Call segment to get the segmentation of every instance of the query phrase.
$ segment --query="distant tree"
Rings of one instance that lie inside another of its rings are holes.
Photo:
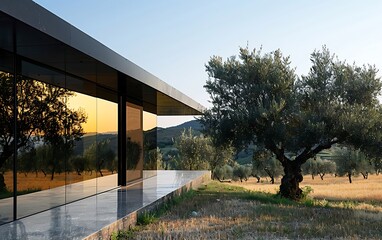
[[[302,171],[304,174],[308,174],[311,175],[311,176],[314,181],[315,176],[318,175],[317,168],[317,161],[313,158],[311,158],[307,160],[307,162],[302,165]]]
[[[171,169],[176,169],[177,167],[176,168],[177,163],[177,159],[179,159],[179,150],[177,149],[171,149],[162,155],[162,161],[160,164],[160,168],[157,169],[161,169],[167,170]]]
[[[246,182],[251,175],[252,171],[252,170],[251,166],[245,165],[235,164],[235,166],[233,168],[233,179],[236,180],[240,180],[242,183],[244,179]]]
[[[347,176],[349,180],[349,183],[352,183],[352,176],[356,176],[363,172],[365,173],[369,168],[370,170],[369,162],[366,157],[366,156],[363,152],[358,149],[355,149],[351,147],[340,147],[342,148],[337,148],[334,152],[335,155],[333,157],[336,162],[337,166],[337,175],[340,176]]]
[[[233,177],[233,169],[230,165],[226,164],[222,166],[218,166],[215,168],[215,172],[214,174],[217,180],[218,180],[222,182],[228,180],[230,181]]]
[[[326,174],[335,173],[337,167],[335,162],[330,160],[326,160],[322,159],[318,156],[314,157],[316,158],[312,158],[307,161],[302,167],[304,173],[306,174],[310,174],[313,180],[315,175],[319,175],[322,181]]]
[[[273,185],[275,182],[275,178],[276,178],[282,175],[283,171],[283,169],[281,163],[274,157],[273,153],[270,152],[264,149],[257,149],[257,147],[254,151],[252,159],[252,175],[256,177],[260,183],[260,177],[270,177],[271,180],[270,180]]]
[[[226,164],[231,161],[232,161],[235,151],[233,147],[229,145],[228,146],[224,146],[216,147],[213,145],[211,141],[209,141],[209,148],[211,153],[208,159],[209,167],[210,165],[211,175],[212,179],[216,179],[216,175],[215,171],[217,168],[222,166]]]
[[[25,77],[17,79],[17,99],[18,107],[16,123],[13,118],[14,111],[13,106],[14,102],[13,89],[13,75],[4,72],[0,72],[0,162],[0,169],[4,166],[6,162],[13,154],[14,147],[20,149],[42,139],[44,142],[53,146],[57,145],[59,141],[62,141],[69,147],[84,134],[82,126],[82,123],[86,122],[86,115],[81,111],[76,111],[67,107],[66,102],[68,98],[74,95],[74,93],[66,89],[39,82]],[[15,122],[17,126],[15,136],[13,131]],[[0,182],[0,186],[6,185]]]
[[[208,165],[207,159],[209,159],[211,152],[209,148],[209,140],[202,136],[194,136],[191,128],[188,130],[184,130],[179,138],[175,142],[175,147],[179,150],[178,169],[194,170],[207,169]]]
[[[374,168],[375,174],[378,175],[382,172],[382,158],[376,157],[372,159],[373,164]]]
[[[284,169],[284,173],[280,187],[280,194],[284,197],[297,200],[302,197],[302,191],[299,186],[303,179],[301,167],[306,161],[325,149],[331,148],[334,144],[341,143],[364,149],[381,141],[382,109],[377,97],[381,91],[381,82],[377,75],[377,70],[374,66],[366,65],[362,67],[341,62],[324,47],[321,51],[314,51],[311,57],[312,66],[309,73],[305,76],[297,77],[288,57],[284,57],[279,50],[267,54],[263,54],[257,50],[250,51],[246,48],[240,48],[239,58],[231,57],[224,61],[219,57],[213,56],[205,67],[209,77],[205,87],[211,98],[212,108],[206,111],[201,120],[204,126],[205,134],[219,140],[221,145],[232,143],[236,148],[245,147],[251,144],[260,145],[273,153]]]
[[[113,173],[116,172],[118,168],[118,159],[116,155],[114,153],[114,159],[110,160],[112,161],[108,161],[105,163],[105,167],[109,172],[110,170],[111,174],[115,174]]]
[[[361,159],[359,159],[359,162],[357,162],[358,167],[359,171],[359,172],[363,177],[364,179],[368,179],[369,174],[372,173],[370,174],[374,173],[374,168],[372,160],[368,159],[366,154],[360,153],[363,155]]]
[[[136,167],[141,157],[142,149],[142,148],[139,142],[134,141],[129,137],[128,137],[126,146],[127,160],[127,169],[131,170],[136,169]]]
[[[26,177],[29,172],[38,172],[36,154],[36,149],[32,147],[25,147],[19,150],[18,159],[18,172],[23,172]]]
[[[316,159],[317,163],[317,172],[321,179],[322,181],[324,177],[327,174],[335,173],[337,167],[335,162],[333,161],[323,159],[319,158]]]
[[[145,155],[144,169],[147,170],[148,170],[161,169],[159,168],[162,161],[162,154],[159,148],[155,148],[150,150],[145,153],[146,157]]]
[[[160,169],[161,165],[163,161],[163,155],[161,150],[158,146],[156,149],[156,162],[157,166],[156,169]]]
[[[75,156],[70,158],[70,163],[71,167],[77,174],[78,175],[82,175],[82,174],[85,170],[89,168],[89,159],[85,157],[81,156]]]
[[[50,166],[50,162],[53,157],[52,148],[48,145],[41,145],[43,146],[38,146],[36,149],[36,157],[37,163],[36,167],[43,173],[46,178],[47,174],[47,173],[51,171]]]
[[[158,129],[154,128],[143,132],[143,169],[148,170],[154,170],[158,169],[158,163],[160,164],[162,159],[161,158],[162,156],[160,151],[158,147],[158,137],[157,130]]]
[[[113,150],[111,149],[110,145],[110,141],[111,140],[107,139],[106,140],[95,142],[86,149],[84,153],[84,157],[86,158],[89,163],[93,163],[95,166],[96,171],[100,173],[101,177],[103,174],[102,169],[106,167],[108,164],[112,165],[112,162],[116,160],[115,159],[116,156]]]

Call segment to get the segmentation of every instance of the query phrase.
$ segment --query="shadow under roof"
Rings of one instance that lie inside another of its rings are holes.
[[[145,110],[160,115],[200,115],[205,108],[200,104],[150,73],[128,60],[62,19],[30,0],[0,0],[0,26],[2,33],[0,37],[0,46],[5,49],[13,44],[13,37],[16,36],[17,54],[37,65],[42,64],[56,70],[97,83],[97,85],[109,90],[111,96],[122,90],[127,96],[128,100],[142,105]],[[121,86],[117,79],[123,80],[125,86]],[[111,100],[112,98],[104,97]]]

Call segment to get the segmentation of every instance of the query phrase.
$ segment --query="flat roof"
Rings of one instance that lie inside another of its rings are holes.
[[[206,108],[181,92],[117,53],[36,3],[30,0],[0,0],[0,11],[16,20],[16,36],[18,49],[17,53],[27,58],[51,67],[97,83],[99,85],[116,92],[121,89],[118,85],[118,79],[125,78],[126,86],[126,92],[128,99],[141,100],[144,110],[161,115],[200,115]],[[0,43],[4,44],[8,41],[12,41],[12,37],[7,35],[6,27],[0,25],[3,29],[0,38]],[[2,19],[2,25],[8,20]],[[13,30],[9,29],[10,36]]]

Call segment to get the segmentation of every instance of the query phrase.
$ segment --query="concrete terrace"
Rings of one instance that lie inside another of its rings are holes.
[[[113,232],[135,223],[138,212],[151,208],[164,201],[169,197],[179,193],[184,188],[194,188],[199,186],[202,182],[210,177],[209,171],[157,171],[157,175],[131,185],[127,187],[121,187],[62,206],[53,208],[49,210],[0,226],[0,239],[81,239],[85,238],[90,239],[99,239],[106,238]]]

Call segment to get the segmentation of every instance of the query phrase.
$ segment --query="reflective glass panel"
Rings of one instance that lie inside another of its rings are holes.
[[[158,162],[157,159],[161,157],[161,153],[157,145],[157,117],[155,114],[143,111],[143,130],[144,136],[143,153],[144,155],[143,178],[147,178],[156,175],[157,166]]]
[[[128,182],[142,178],[143,164],[143,142],[142,119],[142,108],[136,105],[127,102],[126,111],[127,126],[126,155],[127,177],[127,182]]]
[[[98,149],[97,156],[98,162],[97,162],[99,170],[97,173],[97,192],[102,192],[108,190],[117,186],[117,179],[118,157],[118,130],[117,126],[118,122],[117,115],[118,108],[117,104],[112,102],[97,98],[97,141]]]
[[[68,126],[66,119],[68,114],[66,102],[71,93],[63,88],[38,81],[25,76],[19,76],[17,83],[17,101],[18,105],[17,122],[18,143],[17,170],[17,186],[18,204],[17,209],[18,217],[22,217],[60,205],[65,204],[65,176],[67,156],[66,152],[70,151],[73,140],[72,136],[67,136]]]
[[[96,194],[96,180],[98,168],[97,163],[97,136],[96,132],[97,122],[97,98],[77,92],[73,92],[72,96],[68,97],[68,110],[78,115],[73,115],[73,119],[68,117],[68,123],[76,119],[80,119],[82,122],[79,127],[77,123],[77,129],[72,128],[71,132],[76,131],[81,131],[78,137],[73,141],[72,150],[67,152],[68,158],[66,177],[66,203]],[[95,86],[91,85],[87,85],[87,86],[95,90]]]
[[[13,178],[14,176],[13,171],[14,151],[12,143],[14,139],[14,126],[15,122],[13,117],[14,109],[13,84],[14,79],[12,74],[1,70],[3,69],[0,65],[0,225],[10,221],[13,219],[13,199],[14,191]],[[5,56],[0,53],[0,57]]]

